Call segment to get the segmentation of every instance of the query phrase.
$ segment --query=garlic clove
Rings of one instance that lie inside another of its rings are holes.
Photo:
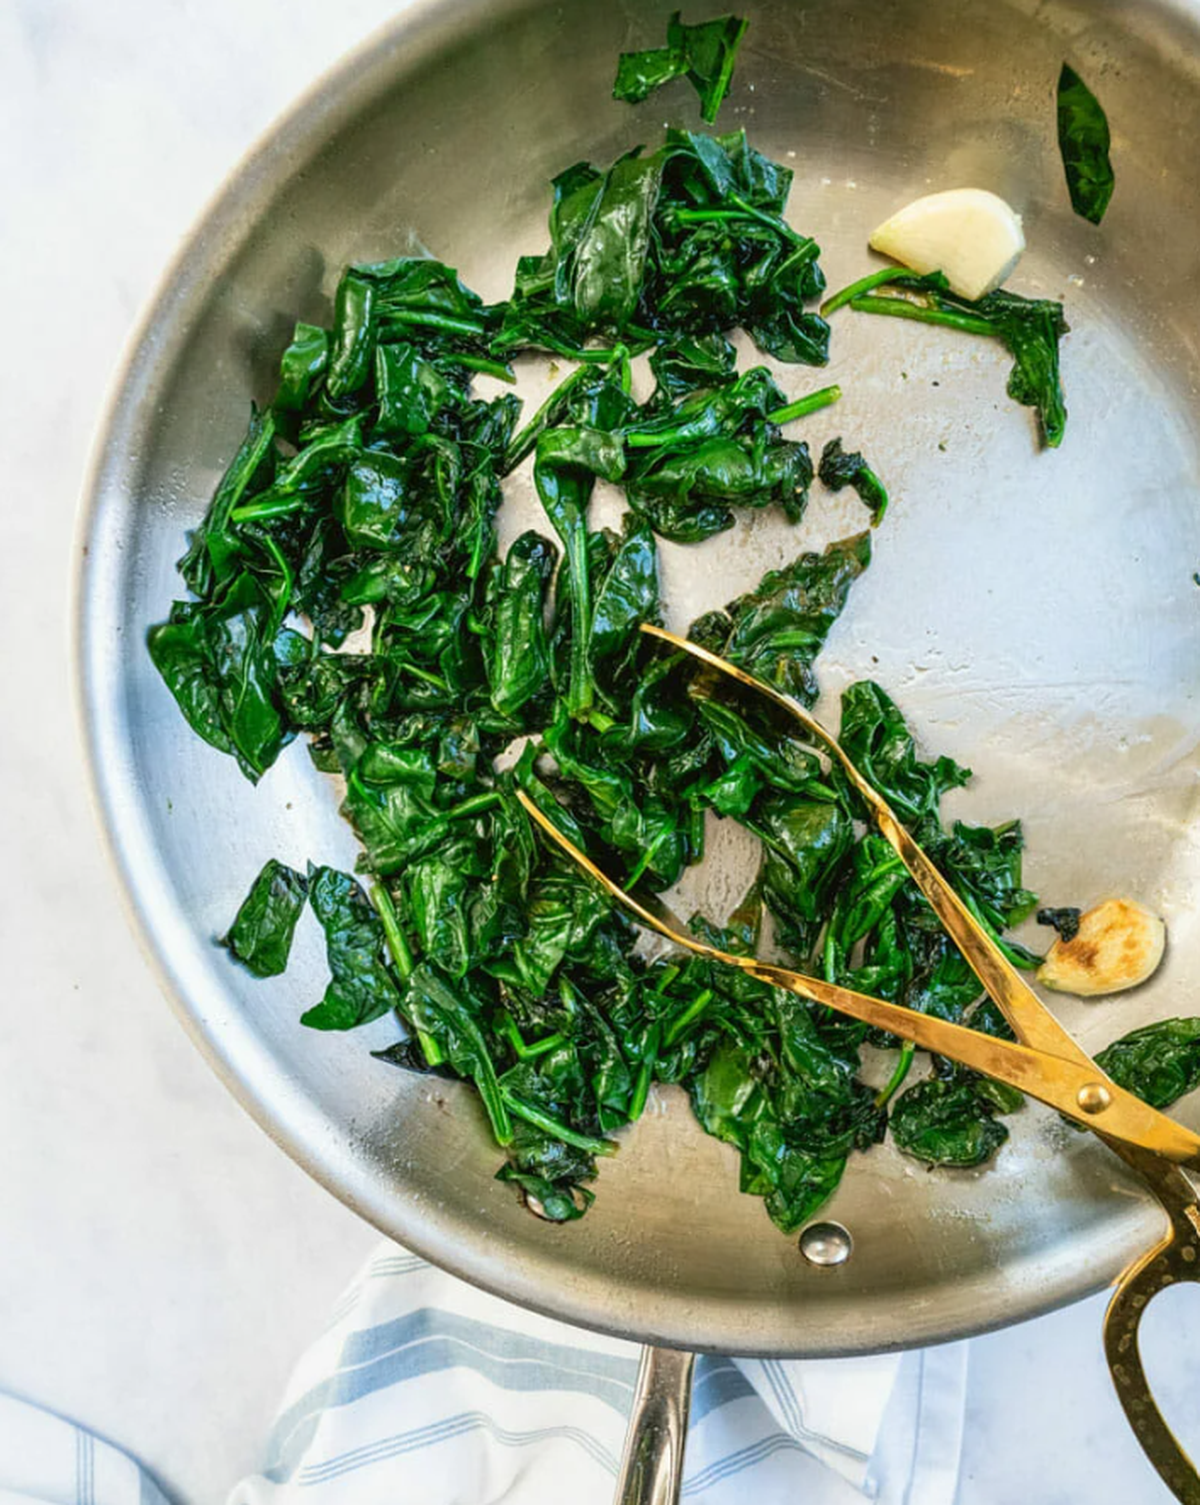
[[[1038,981],[1051,990],[1087,997],[1110,994],[1138,986],[1153,974],[1163,958],[1167,931],[1163,920],[1131,899],[1111,899],[1085,912],[1080,918],[1078,932],[1068,943],[1060,939],[1053,944],[1037,974]]]
[[[1010,275],[1026,246],[1020,217],[1002,198],[984,189],[960,188],[928,195],[913,201],[882,224],[870,237],[869,246],[921,274],[940,270],[947,278],[953,292],[974,300],[999,286]]]

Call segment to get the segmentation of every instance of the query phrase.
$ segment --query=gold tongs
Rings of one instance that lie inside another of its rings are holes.
[[[1200,1505],[1200,1475],[1162,1417],[1147,1382],[1136,1336],[1148,1300],[1168,1285],[1183,1280],[1200,1281],[1200,1206],[1193,1186],[1180,1167],[1200,1168],[1200,1137],[1118,1086],[1082,1049],[1025,982],[877,791],[863,778],[837,742],[797,701],[707,650],[658,627],[643,624],[642,630],[764,696],[800,724],[809,739],[822,745],[841,768],[944,927],[1010,1025],[1017,1042],[1002,1040],[754,958],[730,954],[701,942],[655,906],[634,897],[595,866],[524,793],[517,797],[546,834],[641,922],[685,949],[738,968],[762,981],[889,1032],[1014,1087],[1092,1130],[1142,1179],[1166,1212],[1169,1225],[1162,1239],[1121,1274],[1105,1317],[1104,1338],[1108,1363],[1125,1413],[1150,1461],[1182,1505]]]

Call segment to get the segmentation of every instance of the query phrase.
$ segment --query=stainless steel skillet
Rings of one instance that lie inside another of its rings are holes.
[[[670,5],[450,0],[416,7],[318,85],[229,182],[169,274],[119,385],[89,485],[79,589],[80,683],[99,804],[137,923],[187,1027],[250,1110],[312,1173],[381,1228],[466,1278],[562,1318],[657,1342],[730,1352],[848,1354],[955,1337],[1029,1316],[1102,1286],[1154,1234],[1154,1211],[1109,1159],[1030,1108],[996,1166],[980,1173],[919,1175],[884,1148],[852,1167],[833,1212],[856,1235],[853,1259],[834,1273],[811,1266],[735,1188],[735,1167],[668,1094],[605,1172],[597,1207],[579,1226],[554,1230],[528,1218],[501,1185],[471,1098],[376,1067],[362,1037],[317,1040],[295,1022],[322,979],[316,938],[305,936],[288,980],[258,985],[235,974],[212,945],[263,858],[353,860],[330,790],[297,748],[256,790],[187,733],[142,651],[143,630],[169,603],[181,530],[196,519],[296,316],[323,317],[341,263],[425,246],[487,295],[503,296],[516,253],[543,247],[546,180],[577,157],[604,159],[695,111],[682,90],[634,112],[607,99],[616,52],[658,36]],[[1196,1012],[1190,981],[1200,969],[1195,753],[1200,730],[1200,478],[1194,404],[1200,361],[1197,140],[1200,135],[1200,8],[1189,4],[869,3],[743,5],[753,22],[723,125],[745,124],[760,147],[796,168],[790,217],[818,236],[833,286],[866,269],[865,234],[888,211],[925,189],[970,181],[1002,191],[1025,213],[1030,250],[1014,286],[1064,297],[1073,327],[1063,362],[1072,419],[1061,451],[1038,455],[1027,415],[1006,402],[999,354],[965,338],[841,314],[831,370],[847,397],[809,429],[866,445],[896,496],[867,575],[824,657],[826,687],[871,673],[896,696],[928,742],[977,768],[960,808],[977,820],[1023,814],[1030,844],[1029,881],[1057,903],[1129,890],[1168,914],[1172,954],[1151,989],[1108,1004],[1064,1006],[1063,1019],[1088,1050],[1148,1018]],[[728,599],[770,565],[855,525],[850,504],[815,502],[799,539],[762,521],[748,537],[665,554],[671,622]],[[1100,232],[1070,215],[1053,142],[1053,82],[1065,57],[1094,83],[1114,124],[1118,194]]]

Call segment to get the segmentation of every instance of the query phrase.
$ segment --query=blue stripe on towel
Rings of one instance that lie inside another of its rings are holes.
[[[274,1426],[268,1448],[267,1477],[277,1482],[291,1477],[325,1410],[349,1404],[388,1387],[448,1369],[468,1366],[502,1389],[521,1392],[554,1390],[590,1394],[624,1416],[628,1410],[636,1373],[635,1359],[590,1352],[533,1338],[435,1308],[423,1308],[391,1322],[351,1334],[343,1346],[337,1371],[286,1410]]]
[[[302,1469],[298,1476],[298,1484],[309,1485],[323,1483],[397,1456],[457,1439],[473,1431],[484,1431],[502,1446],[521,1447],[558,1438],[575,1443],[611,1475],[616,1475],[618,1459],[589,1433],[579,1427],[557,1426],[521,1432],[501,1428],[492,1418],[481,1412],[468,1412],[404,1433],[399,1433]]]

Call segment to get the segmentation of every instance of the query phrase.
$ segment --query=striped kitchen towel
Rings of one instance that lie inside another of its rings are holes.
[[[11,1396],[0,1394],[0,1505],[169,1505],[156,1484],[127,1454],[62,1417]]]
[[[610,1505],[638,1362],[636,1345],[584,1332],[507,1304],[437,1270],[390,1243],[381,1247],[341,1299],[329,1326],[300,1361],[270,1437],[262,1472],[237,1484],[227,1505],[387,1505],[410,1499],[431,1505],[558,1505],[569,1483],[571,1505]],[[737,1360],[702,1355],[697,1362],[682,1497],[692,1505],[744,1505],[746,1487],[753,1488],[757,1505],[860,1505],[864,1497],[888,1505],[951,1505],[956,1491],[965,1393],[966,1344],[921,1353],[844,1361]]]
[[[390,1243],[367,1262],[298,1366],[269,1439],[262,1471],[236,1484],[227,1505],[560,1505],[568,1488],[570,1505],[610,1505],[637,1364],[637,1348],[525,1312],[467,1286]],[[748,1487],[759,1505],[862,1505],[954,1505],[962,1436],[967,1344],[896,1357],[818,1362],[700,1358],[697,1363],[682,1495],[689,1505],[744,1505]],[[77,1425],[12,1397],[0,1396],[0,1505],[168,1505],[156,1484],[128,1455]]]

